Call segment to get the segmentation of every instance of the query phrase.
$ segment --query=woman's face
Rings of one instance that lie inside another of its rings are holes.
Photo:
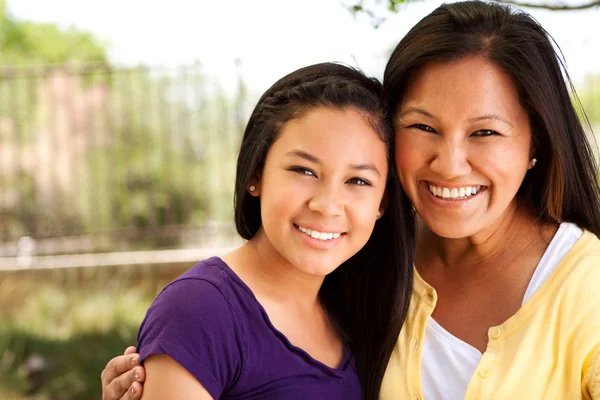
[[[531,132],[528,115],[520,105],[517,90],[508,74],[494,64],[481,57],[470,57],[448,62],[437,62],[425,65],[411,79],[395,117],[396,139],[395,157],[402,184],[417,211],[429,228],[440,237],[459,239],[483,234],[486,238],[516,206],[515,196],[531,164]]]

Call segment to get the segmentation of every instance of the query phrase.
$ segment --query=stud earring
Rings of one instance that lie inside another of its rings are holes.
[[[531,167],[531,168],[535,167],[536,163],[537,163],[537,159],[535,158],[533,158],[530,163]]]
[[[377,213],[377,217],[380,217],[381,216],[381,212],[379,210]]]
[[[251,192],[254,192],[256,189],[257,188],[253,185],[252,184],[249,188],[250,193]]]

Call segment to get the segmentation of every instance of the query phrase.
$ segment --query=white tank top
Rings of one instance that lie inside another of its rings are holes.
[[[421,364],[421,381],[425,400],[460,400],[464,399],[468,384],[482,357],[482,352],[452,335],[430,317],[427,324],[423,346]],[[525,294],[522,304],[526,302],[542,285],[561,260],[583,234],[582,229],[571,223],[562,223],[554,237],[544,253],[532,277]]]

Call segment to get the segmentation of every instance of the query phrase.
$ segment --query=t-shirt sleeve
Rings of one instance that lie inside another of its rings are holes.
[[[217,286],[210,282],[199,279],[184,279],[172,283],[164,289],[149,308],[138,332],[138,349],[142,361],[153,354],[167,354],[185,368],[201,383],[214,399],[218,399],[223,393],[234,384],[242,369],[243,336],[239,333],[231,304],[227,300]]]

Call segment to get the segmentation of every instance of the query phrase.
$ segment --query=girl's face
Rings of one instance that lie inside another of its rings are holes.
[[[251,195],[260,195],[262,225],[256,237],[271,256],[285,265],[307,274],[325,276],[356,253],[365,245],[373,230],[378,211],[383,213],[382,204],[388,171],[386,152],[386,146],[361,112],[351,108],[342,110],[320,107],[312,110],[302,117],[288,122],[268,152],[262,173]]]
[[[494,64],[481,57],[470,57],[454,61],[427,64],[412,77],[395,117],[396,139],[395,155],[401,182],[418,213],[432,232],[442,237],[458,239],[480,234],[480,239],[487,237],[516,206],[516,194],[531,164],[531,133],[528,115],[520,105],[517,90],[508,74]]]

